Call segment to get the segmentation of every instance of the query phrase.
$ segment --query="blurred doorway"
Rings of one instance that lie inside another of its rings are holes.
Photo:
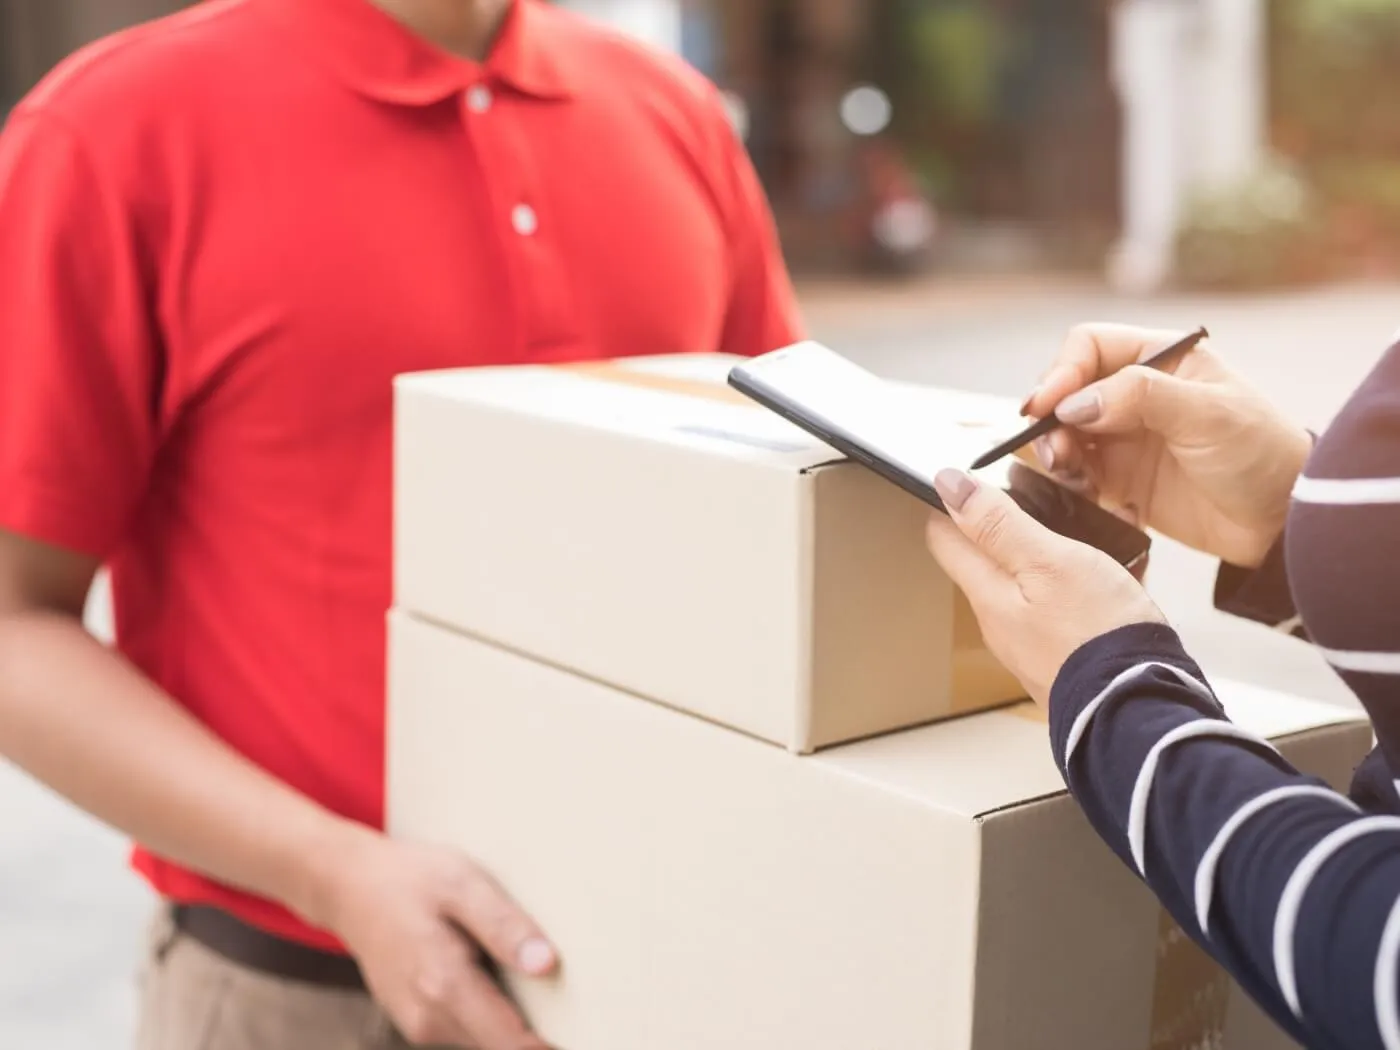
[[[749,147],[773,201],[794,264],[806,268],[842,267],[849,259],[851,208],[860,195],[862,156],[876,140],[887,164],[896,160],[934,202],[948,231],[1015,230],[1032,240],[1052,264],[1099,266],[1119,227],[1119,113],[1110,77],[1109,20],[1110,0],[740,0],[710,0],[721,28],[721,58],[714,63],[717,79],[743,99],[748,111]],[[854,129],[842,113],[854,87],[876,88],[886,110],[877,130]]]
[[[167,14],[187,4],[181,0],[0,0],[0,115],[8,111],[46,72],[71,51],[101,36],[133,23]]]

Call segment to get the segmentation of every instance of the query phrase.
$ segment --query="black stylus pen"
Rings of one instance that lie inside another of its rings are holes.
[[[980,457],[973,463],[971,469],[976,470],[981,469],[1016,451],[1062,425],[1059,419],[1052,413],[1018,434],[1002,443]],[[1209,334],[1205,327],[1200,327],[1194,332],[1139,363],[1145,367],[1160,369],[1172,363],[1199,344]]]

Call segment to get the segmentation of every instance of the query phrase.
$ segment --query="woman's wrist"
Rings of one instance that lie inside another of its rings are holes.
[[[1274,468],[1266,472],[1262,480],[1269,492],[1250,546],[1239,555],[1224,560],[1242,569],[1257,570],[1263,566],[1278,545],[1284,533],[1291,503],[1291,495],[1312,451],[1315,436],[1307,430],[1287,426],[1283,435]]]
[[[1200,670],[1186,652],[1178,634],[1169,624],[1157,620],[1124,625],[1099,635],[1076,649],[1062,665],[1050,690],[1048,708],[1052,745],[1062,768],[1070,742],[1072,728],[1084,710],[1115,682],[1134,669],[1153,664],[1174,667],[1193,677],[1201,677]]]

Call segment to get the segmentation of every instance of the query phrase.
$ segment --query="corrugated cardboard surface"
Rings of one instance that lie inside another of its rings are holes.
[[[395,833],[451,843],[474,852],[550,932],[565,954],[563,977],[552,983],[519,982],[514,989],[546,1039],[563,1050],[747,1050],[956,1046],[967,1041],[972,974],[964,955],[975,927],[977,829],[955,813],[930,812],[921,804],[767,744],[403,618],[394,619],[390,816]],[[913,913],[900,902],[925,882],[943,888]]]
[[[992,712],[801,756],[399,613],[391,617],[389,808],[393,832],[465,848],[492,869],[560,944],[566,963],[558,980],[516,983],[515,990],[545,1037],[563,1050],[885,1050],[1174,1050],[1247,1029],[1263,1043],[1228,1044],[1241,1050],[1273,1050],[1255,1015],[1213,994],[1222,977],[1173,944],[1153,899],[1095,837],[1063,789],[1040,724],[1016,710]],[[1244,724],[1284,738],[1283,751],[1314,772],[1342,778],[1369,746],[1369,729],[1344,713],[1246,689],[1231,710]]]
[[[929,508],[864,469],[819,470],[812,478],[813,538],[810,739],[823,743],[848,741],[890,729],[926,723],[940,716],[976,711],[1024,696],[1021,686],[986,650],[969,606],[928,554],[923,536]],[[872,722],[871,709],[878,711],[879,722]],[[864,700],[878,695],[874,705]]]
[[[400,388],[396,440],[395,603],[546,660],[782,743],[796,743],[807,678],[809,548],[803,474],[757,448],[716,456],[707,438],[648,441],[629,433],[539,420],[522,410],[502,409],[441,394],[437,382]],[[539,396],[563,401],[596,382],[565,374]],[[705,651],[726,652],[726,662],[696,659]],[[651,394],[629,390],[648,403]]]
[[[1001,703],[1023,694],[981,645],[974,622],[922,545],[926,507],[833,451],[718,384],[735,358],[695,355],[584,367],[484,369],[405,377],[397,385],[395,553],[396,603],[406,609],[801,752]],[[984,397],[933,393],[944,417],[976,417],[1006,410],[1005,403]]]

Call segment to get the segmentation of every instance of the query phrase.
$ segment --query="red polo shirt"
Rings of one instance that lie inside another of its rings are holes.
[[[798,337],[793,299],[761,193],[714,89],[689,68],[535,0],[517,0],[486,63],[461,62],[426,45],[365,0],[218,0],[97,44],[61,67],[18,108],[0,140],[0,527],[106,559],[112,569],[119,643],[131,660],[239,752],[333,810],[375,826],[382,822],[384,619],[390,601],[391,379],[397,373],[457,366],[689,351],[765,352]],[[336,943],[283,911],[138,849],[135,864],[167,897],[219,904],[272,931],[329,947]]]

